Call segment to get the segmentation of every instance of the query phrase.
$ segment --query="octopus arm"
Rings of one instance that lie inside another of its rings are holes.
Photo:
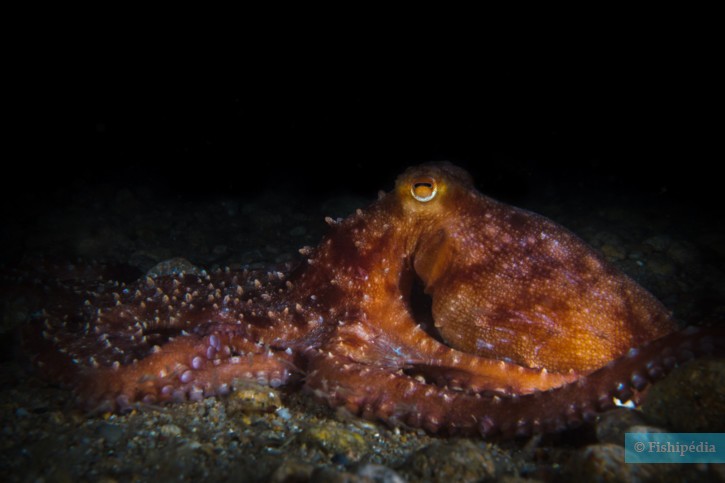
[[[29,337],[36,349],[35,362],[45,374],[73,387],[79,399],[87,409],[97,411],[125,411],[131,409],[135,403],[156,404],[171,401],[177,402],[227,394],[241,383],[250,382],[276,387],[286,383],[297,371],[289,351],[272,350],[268,346],[252,341],[241,335],[217,331],[203,336],[191,334],[177,337],[169,341],[160,349],[139,360],[130,363],[99,366],[92,356],[82,359],[49,349],[52,344],[41,336]]]
[[[523,396],[503,397],[488,397],[438,386],[401,372],[392,373],[381,367],[352,361],[348,358],[328,352],[318,352],[311,360],[305,386],[334,407],[342,406],[350,412],[369,419],[378,419],[394,425],[404,425],[422,428],[432,433],[493,435],[522,436],[541,431],[559,431],[592,419],[599,412],[614,406],[613,396],[625,400],[652,382],[662,377],[678,364],[698,355],[709,354],[725,348],[725,333],[721,329],[703,330],[691,328],[658,339],[628,353],[604,367],[574,382],[555,389]]]
[[[576,380],[580,376],[574,372],[568,373],[550,373],[545,370],[527,368],[518,364],[473,356],[461,357],[455,356],[451,362],[438,360],[409,364],[405,368],[405,373],[413,375],[419,375],[439,386],[449,386],[477,393],[488,391],[509,395],[518,394],[526,394],[558,387]]]
[[[432,338],[412,323],[398,326],[394,336],[381,330],[373,325],[354,324],[338,328],[335,335],[321,350],[340,355],[352,362],[384,368],[389,372],[403,371],[408,375],[421,377],[438,385],[456,387],[472,392],[492,391],[503,394],[525,394],[557,387],[572,381],[579,376],[575,373],[550,373],[545,370],[525,367],[517,364],[468,354],[449,347]]]

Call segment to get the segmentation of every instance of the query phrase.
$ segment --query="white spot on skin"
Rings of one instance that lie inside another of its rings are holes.
[[[476,346],[477,350],[484,350],[482,349],[489,350],[493,350],[495,345],[491,343],[481,339],[476,340]]]

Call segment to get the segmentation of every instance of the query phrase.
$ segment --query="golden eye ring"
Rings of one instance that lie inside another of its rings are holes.
[[[422,177],[415,180],[411,183],[411,195],[418,201],[425,203],[435,198],[438,190],[436,180],[431,177]]]

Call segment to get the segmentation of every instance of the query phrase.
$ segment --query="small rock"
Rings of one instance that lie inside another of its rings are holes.
[[[282,407],[277,409],[275,412],[277,416],[284,420],[290,420],[292,416],[288,408]]]
[[[594,444],[586,447],[576,452],[565,468],[566,480],[573,481],[630,482],[634,481],[653,482],[667,482],[696,481],[700,482],[715,481],[707,465],[667,464],[627,464],[625,460],[625,452],[623,447],[615,444]]]
[[[657,427],[656,427],[643,424],[639,425],[635,425],[630,427],[626,432],[633,433],[645,433],[649,434],[656,433],[664,433],[668,432],[668,430]]]
[[[227,414],[231,417],[241,414],[273,412],[282,406],[282,402],[277,391],[268,387],[249,382],[242,382],[229,397],[224,400]]]
[[[400,475],[390,468],[382,465],[372,464],[364,464],[357,468],[355,475],[363,479],[363,481],[367,481],[381,483],[405,483],[405,480]]]
[[[159,430],[161,435],[167,438],[176,437],[181,436],[182,432],[181,428],[174,424],[163,424]]]
[[[636,464],[630,465],[626,464],[624,447],[616,444],[598,444],[588,446],[579,451],[573,456],[566,469],[566,473],[571,475],[571,481],[579,480],[584,481],[621,482],[640,481],[656,481],[658,464]]]
[[[626,258],[627,256],[626,250],[621,246],[608,244],[606,244],[601,247],[602,252],[607,259],[613,261],[622,260]]]
[[[624,446],[624,433],[631,432],[630,428],[634,426],[643,425],[645,422],[641,414],[637,411],[625,408],[616,408],[601,415],[596,426],[596,432],[597,440],[601,443],[610,443]]]
[[[292,459],[283,462],[272,474],[269,478],[268,482],[273,483],[298,482],[309,481],[314,470],[314,466],[296,459]]]
[[[346,471],[328,467],[321,467],[314,470],[308,480],[284,480],[287,481],[312,481],[316,483],[404,483],[407,481],[393,470],[385,466],[373,464],[366,464],[357,468],[355,472]]]
[[[647,267],[653,274],[663,276],[668,276],[674,274],[676,271],[676,264],[666,257],[658,254],[654,254],[647,259]]]
[[[414,481],[445,482],[472,482],[496,478],[496,471],[495,456],[480,445],[475,444],[469,440],[455,440],[453,441],[437,441],[412,454],[399,470],[405,476]]]
[[[361,434],[335,421],[326,421],[319,424],[306,428],[300,435],[301,440],[312,446],[316,446],[326,451],[334,454],[341,453],[348,455],[353,461],[369,451],[368,444]]]
[[[714,359],[696,359],[675,370],[666,378],[652,386],[641,409],[647,419],[658,425],[682,432],[725,432],[725,373],[725,361]]]

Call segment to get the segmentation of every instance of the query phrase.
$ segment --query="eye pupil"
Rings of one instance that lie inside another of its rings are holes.
[[[431,200],[437,195],[437,185],[435,180],[431,178],[424,178],[414,181],[411,185],[411,195],[417,200],[421,202],[426,202]]]

